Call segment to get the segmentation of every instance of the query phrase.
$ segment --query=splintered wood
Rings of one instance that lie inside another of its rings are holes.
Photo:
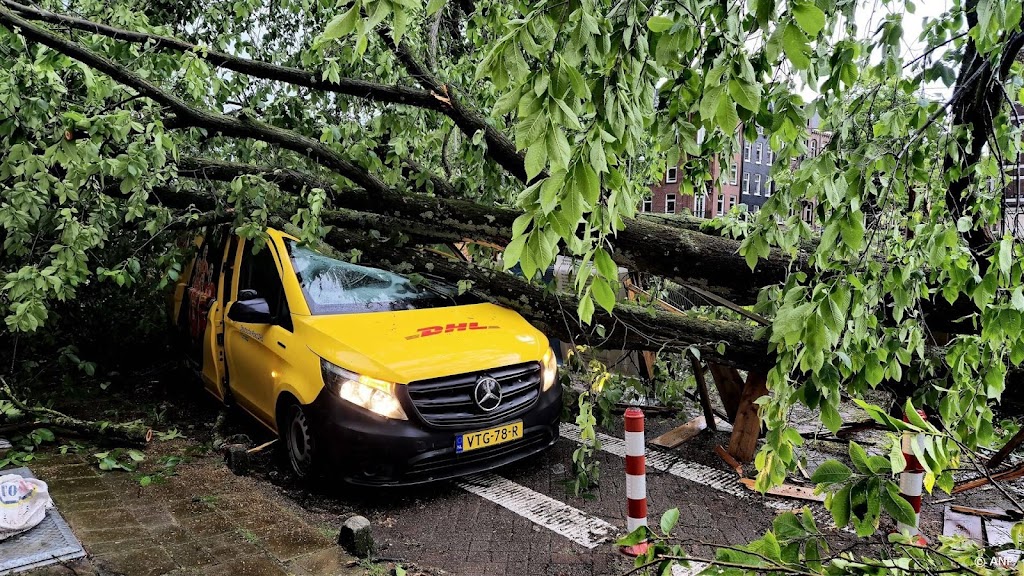
[[[650,441],[650,443],[663,448],[671,449],[676,447],[696,436],[702,431],[708,427],[704,416],[699,416],[680,426]]]
[[[778,487],[772,488],[767,491],[769,495],[819,502],[824,502],[825,498],[825,494],[815,494],[813,489],[804,487],[785,484]],[[756,491],[754,479],[742,478],[739,481],[749,489]]]

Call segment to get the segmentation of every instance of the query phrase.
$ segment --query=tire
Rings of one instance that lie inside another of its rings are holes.
[[[284,421],[280,429],[286,458],[292,470],[300,480],[309,480],[317,477],[321,466],[316,440],[313,433],[313,429],[308,415],[301,405],[293,403],[285,407],[283,411]]]

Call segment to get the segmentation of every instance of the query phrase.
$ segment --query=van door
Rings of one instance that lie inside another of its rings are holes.
[[[223,329],[223,272],[233,236],[226,227],[212,227],[207,229],[192,265],[188,282],[183,292],[179,308],[178,327],[185,338],[186,360],[201,376],[205,387],[219,398],[223,398],[222,384],[224,365],[224,359],[220,335]]]
[[[276,245],[271,241],[254,255],[249,241],[244,241],[241,246],[240,261],[232,307],[240,300],[251,302],[260,298],[266,301],[270,316],[267,322],[246,322],[231,318],[230,310],[225,322],[225,341],[230,389],[240,405],[271,426],[274,421],[274,409],[276,401],[276,379],[283,371],[286,361],[282,356],[291,340],[292,322],[276,258]]]

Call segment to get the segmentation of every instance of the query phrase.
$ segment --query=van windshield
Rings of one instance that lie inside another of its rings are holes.
[[[289,240],[287,244],[292,264],[310,310],[313,315],[322,315],[406,310],[449,306],[477,302],[466,295],[460,297],[455,288],[442,283],[421,284],[415,285],[405,277],[382,270],[349,263],[325,255]]]

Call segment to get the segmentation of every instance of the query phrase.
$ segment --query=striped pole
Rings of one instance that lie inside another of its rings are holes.
[[[913,525],[908,525],[901,522],[897,522],[897,531],[917,537],[918,542],[926,543],[925,538],[921,536],[919,528],[922,503],[924,468],[916,456],[912,447],[914,442],[918,443],[919,449],[923,450],[923,436],[909,431],[903,431],[901,446],[907,465],[900,477],[900,490],[902,497],[910,503],[915,513]],[[917,410],[921,417],[926,418],[924,411]],[[909,422],[908,418],[904,415],[904,421]]]
[[[626,454],[625,458],[626,472],[627,522],[627,531],[632,532],[640,526],[647,526],[647,513],[645,463],[644,418],[643,412],[639,408],[631,407],[625,411],[625,432]]]

